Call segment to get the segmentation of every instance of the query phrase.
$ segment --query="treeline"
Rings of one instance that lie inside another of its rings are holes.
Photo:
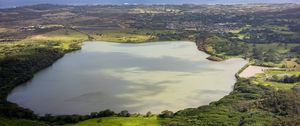
[[[209,52],[211,55],[215,55],[220,57],[229,56],[241,56],[245,58],[250,58],[251,60],[255,60],[259,63],[260,62],[264,63],[266,62],[279,63],[283,60],[284,56],[275,49],[271,48],[272,49],[266,49],[258,47],[254,43],[252,47],[248,44],[244,42],[240,41],[236,39],[232,39],[218,34],[206,34],[205,36],[201,35],[197,37],[197,41],[200,40],[204,40],[206,41],[204,47],[208,53]]]
[[[35,120],[39,118],[39,116],[35,114],[31,110],[23,108],[17,105],[6,100],[6,98],[13,89],[19,85],[24,83],[32,78],[36,72],[52,65],[55,61],[64,56],[64,54],[70,51],[76,50],[80,49],[80,45],[81,41],[72,41],[68,48],[58,48],[63,42],[47,41],[33,41],[29,42],[10,44],[4,45],[0,50],[1,54],[0,59],[0,116],[12,118],[33,119]]]
[[[194,125],[205,126],[209,125],[214,126],[226,126],[259,125],[266,125],[275,119],[272,114],[262,110],[257,109],[256,101],[260,100],[266,92],[271,92],[272,88],[267,87],[260,85],[251,84],[249,80],[243,79],[238,79],[238,82],[235,84],[233,92],[219,100],[220,101],[213,102],[208,105],[201,106],[197,108],[189,108],[179,111],[174,114],[172,118],[162,120],[162,124],[168,126],[189,126]]]
[[[75,114],[71,115],[60,115],[54,116],[50,114],[46,114],[37,118],[36,119],[40,121],[46,122],[52,125],[59,125],[68,124],[77,123],[86,120],[95,118],[108,117],[125,117],[136,116],[140,116],[140,114],[131,114],[126,110],[121,111],[118,113],[115,112],[111,110],[107,109],[102,111],[96,112],[92,112],[88,115],[79,115]],[[152,116],[151,112],[147,112],[145,116],[144,114],[144,117],[150,117]]]
[[[259,48],[255,47],[252,49],[252,53],[251,51],[252,55],[251,54],[250,58],[254,58],[253,59],[265,62],[280,63],[283,59],[284,57],[276,50],[272,48],[267,50],[262,49],[264,48]]]
[[[47,67],[51,65],[58,59],[62,57],[65,53],[69,51],[69,50],[64,50],[59,48],[55,48],[58,44],[58,42],[30,42],[26,43],[13,45],[9,45],[8,48],[0,48],[4,53],[0,60],[0,116],[12,118],[29,119],[34,120],[38,120],[39,116],[32,111],[21,107],[16,104],[8,102],[6,99],[7,95],[17,86],[24,83],[32,78],[36,72]],[[78,44],[74,43],[77,45],[71,46],[70,50],[74,49],[78,49]]]
[[[40,70],[49,66],[50,65],[59,58],[63,56],[64,54],[61,50],[52,48],[34,48],[30,49],[27,49],[27,50],[16,54],[10,55],[0,60],[0,93],[1,91],[0,98],[1,100],[5,100],[6,97],[14,87],[18,86],[18,85],[23,83],[32,78],[34,73]]]
[[[296,55],[300,56],[300,45],[299,45],[295,47],[294,47],[290,50],[291,52],[296,54]]]
[[[278,126],[295,126],[300,125],[300,115],[299,117],[300,111],[300,100],[299,102],[300,96],[300,88],[296,86],[291,90],[284,90],[274,91],[266,95],[265,96],[264,100],[261,101],[260,104],[259,108],[271,112],[275,115],[273,116],[277,116],[278,120],[277,120],[273,122],[269,122],[273,125]]]
[[[219,53],[224,53],[225,55],[232,56],[242,55],[246,55],[248,50],[249,50],[249,48],[247,44],[237,41],[232,41],[225,39],[219,39],[216,41],[214,41],[215,45],[214,43],[214,48],[216,52],[216,53],[221,54]]]
[[[219,57],[226,56],[234,56],[246,54],[248,50],[248,45],[239,41],[227,39],[218,34],[216,34],[205,32],[201,32],[203,33],[198,33],[196,36],[196,43],[198,47],[199,50],[204,51],[212,55],[221,56]]]
[[[263,125],[286,126],[293,126],[300,125],[300,120],[299,116],[300,112],[300,86],[295,86],[290,90],[276,90],[271,87],[262,85],[252,84],[250,80],[246,79],[238,79],[237,83],[235,84],[233,92],[219,100],[220,101],[213,102],[205,106],[201,106],[197,108],[190,108],[176,112],[170,118],[166,119],[162,118],[162,124],[168,126],[172,126],[203,125],[220,126],[227,126],[232,125],[236,126],[253,125]]]
[[[276,82],[285,83],[295,83],[300,82],[300,75],[286,75],[282,76],[274,75],[272,77],[268,79],[268,80]]]
[[[109,109],[98,112],[92,112],[91,114],[87,115],[80,115],[76,114],[68,115],[56,115],[46,114],[43,116],[38,116],[34,114],[31,110],[25,109],[19,107],[15,104],[0,104],[2,108],[6,107],[7,111],[5,111],[5,109],[2,110],[0,116],[3,116],[12,118],[27,119],[45,122],[46,123],[50,125],[60,125],[77,123],[82,121],[95,118],[108,117],[113,117],[111,116],[118,117],[128,117],[136,115],[137,114],[131,114],[126,110],[124,110],[118,113],[113,112],[115,111],[109,110]],[[151,112],[148,112],[145,116],[145,117],[149,117],[152,116]],[[11,110],[13,111],[8,111]]]
[[[1,99],[0,106],[0,117],[3,116],[11,118],[16,118],[29,119],[36,120],[38,117],[34,112],[28,109],[27,109],[20,107],[16,104],[12,103],[2,100]]]
[[[43,116],[37,118],[37,120],[47,122],[50,124],[55,125],[61,125],[71,123],[77,123],[81,121],[83,121],[89,119],[102,117],[119,116],[130,117],[129,116],[131,115],[126,110],[119,112],[121,113],[116,113],[108,109],[103,111],[97,112],[93,112],[89,115],[75,115],[77,114],[69,115],[62,115],[54,116],[50,114],[46,114]],[[127,112],[128,116],[127,115],[125,116],[124,113]]]
[[[299,43],[300,38],[297,33],[293,33],[288,31],[284,31],[274,32],[273,30],[269,29],[258,29],[260,30],[254,29],[247,29],[243,30],[239,33],[249,36],[243,39],[245,42],[254,43],[268,44],[271,43]],[[276,27],[278,26],[273,26]],[[288,32],[286,33],[283,32]]]
[[[29,48],[21,52],[17,52],[7,56],[0,60],[0,115],[8,117],[25,118],[30,119],[34,119],[38,117],[31,110],[22,108],[15,104],[11,103],[6,100],[7,95],[17,86],[27,81],[33,77],[34,73],[38,71],[51,65],[55,61],[64,55],[64,54],[61,50],[52,48],[46,48],[37,47],[33,48]]]
[[[169,32],[157,33],[156,36],[159,41],[172,41],[187,40],[193,40],[196,38],[191,38],[191,36],[192,36],[196,33],[193,31],[178,31],[174,32]]]

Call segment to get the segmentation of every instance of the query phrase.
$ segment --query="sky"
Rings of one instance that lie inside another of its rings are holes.
[[[48,3],[48,4],[77,5],[86,5],[105,4],[122,4],[126,3],[131,4],[237,4],[256,3],[300,3],[300,0],[0,0],[0,8],[6,8],[20,6],[29,5],[40,4],[44,4]]]

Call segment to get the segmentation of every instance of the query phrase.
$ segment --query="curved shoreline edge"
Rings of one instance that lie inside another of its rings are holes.
[[[54,60],[53,61],[51,64],[49,64],[46,66],[42,68],[34,73],[35,74],[40,71],[50,66],[58,60],[63,57],[64,57],[64,55],[72,52],[77,51],[81,49],[83,43],[87,41],[83,41],[79,43],[77,48],[69,51],[64,52],[62,56]],[[238,74],[248,67],[249,65],[248,63],[240,69],[235,75],[235,78],[238,79],[239,79],[239,78]],[[203,52],[211,56],[212,55],[206,52],[207,51],[199,50],[199,47],[197,45],[197,43],[193,41],[181,41],[184,42],[192,42],[196,43],[196,48],[197,46],[198,48],[198,50]],[[33,78],[33,76],[21,84],[20,85],[21,85]],[[138,43],[132,42],[134,43],[130,43],[131,44],[140,44]],[[152,41],[151,42],[140,42],[143,43],[151,43]],[[221,61],[212,60],[211,61],[219,62]],[[123,44],[122,42],[114,42],[117,43]],[[7,101],[7,96],[9,95],[7,95],[5,99],[6,99],[7,103],[8,102],[10,101]],[[162,42],[160,41],[154,41],[152,42]],[[173,42],[171,41],[163,41],[166,42]],[[13,89],[17,87],[18,86],[20,86],[18,85],[13,88]],[[207,58],[205,59],[209,60],[211,59]],[[10,93],[7,93],[10,94],[12,90],[11,89]],[[236,82],[233,85],[234,87]],[[196,106],[194,107],[198,107],[200,106]],[[127,42],[128,44],[129,44],[129,42]],[[230,91],[232,92],[234,90]],[[227,95],[231,94],[230,93],[228,94]],[[102,41],[97,41],[100,42]],[[95,42],[97,42],[96,40]],[[222,61],[224,61],[223,59]],[[13,104],[15,104],[14,102]],[[23,108],[22,106],[21,108]],[[24,109],[26,109],[25,107]],[[179,109],[178,111],[180,111]]]

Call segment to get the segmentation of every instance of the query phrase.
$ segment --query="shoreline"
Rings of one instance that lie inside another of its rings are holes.
[[[55,60],[48,66],[39,70],[32,74],[35,74],[47,68],[48,67],[49,67],[54,63],[60,59],[64,57],[64,55],[81,50],[82,44],[85,42],[90,42],[88,41],[95,42],[106,42],[106,41],[90,40],[84,40],[86,41],[79,42],[78,46],[79,46],[78,48],[63,52],[64,53],[63,56]],[[197,43],[193,41],[151,41],[149,42],[145,41],[147,42],[143,42],[135,43],[136,42],[128,43],[118,42],[114,42],[112,43],[127,44],[137,44],[148,43],[152,43],[156,42],[154,43],[165,42],[192,42]],[[25,108],[24,108],[15,103],[11,102],[7,100],[7,96],[11,93],[12,90],[16,88],[16,87],[21,85],[25,83],[34,77],[32,75],[32,78],[30,78],[23,83],[20,84],[14,87],[8,94],[5,98],[5,100],[9,103],[15,104],[24,109],[27,109]],[[219,62],[221,61],[210,60],[209,57],[212,56],[204,51],[200,50],[197,51],[205,52],[204,53],[209,55],[210,56],[206,58],[207,60],[215,62]],[[232,85],[234,86],[236,82]],[[231,92],[234,90],[230,91]],[[223,59],[222,61],[224,61]],[[227,95],[229,95],[228,93]],[[196,105],[195,107],[197,107]],[[197,45],[196,46],[197,48]]]
[[[191,42],[195,43],[196,46],[198,50],[199,51],[203,52],[209,55],[206,59],[211,61],[218,62],[224,61],[228,59],[228,58],[218,56],[208,52],[203,46],[206,44],[204,43],[202,44],[196,41],[190,40],[169,40],[171,41],[165,40],[161,40],[149,41],[133,42],[119,42],[113,41],[97,40],[88,40],[88,41],[97,42],[109,42],[113,43],[126,44],[136,44],[151,43],[168,42]],[[87,41],[82,41],[84,42],[80,42],[82,43],[87,42]]]
[[[264,73],[264,71],[274,69],[279,69],[275,67],[267,67],[254,65],[248,64],[246,66],[241,69],[242,70],[238,72],[237,75],[239,77],[246,78],[255,77],[255,75],[260,73]]]

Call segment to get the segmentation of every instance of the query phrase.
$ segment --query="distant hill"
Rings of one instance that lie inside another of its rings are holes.
[[[64,4],[73,5],[86,5],[105,4],[119,4],[117,5],[124,4],[238,4],[257,3],[300,3],[300,1],[298,0],[263,0],[265,1],[257,0],[0,0],[0,8],[7,8],[21,6],[27,5],[42,4],[48,3],[51,4],[59,4],[66,5]]]

